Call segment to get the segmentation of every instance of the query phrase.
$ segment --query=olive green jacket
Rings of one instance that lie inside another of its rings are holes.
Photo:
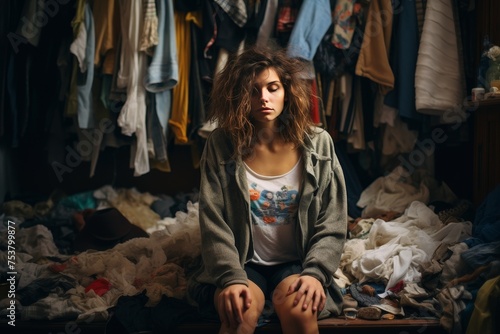
[[[230,139],[221,129],[215,129],[208,138],[200,161],[201,175],[199,209],[202,240],[202,265],[190,278],[188,293],[198,283],[212,284],[219,288],[224,288],[233,284],[248,284],[244,264],[252,258],[253,254],[250,202],[245,169],[241,158],[232,159],[233,149]],[[300,259],[303,265],[302,275],[309,275],[318,279],[329,292],[325,316],[332,313],[338,314],[340,310],[341,295],[333,280],[334,274],[339,264],[347,232],[347,200],[345,182],[343,172],[335,153],[333,140],[327,131],[315,127],[315,135],[306,137],[302,158],[304,173],[301,196],[297,215],[296,238]]]

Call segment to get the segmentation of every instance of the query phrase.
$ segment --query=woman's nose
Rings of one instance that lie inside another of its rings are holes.
[[[269,100],[266,93],[265,92],[261,92],[260,95],[260,101],[263,102],[268,102]]]

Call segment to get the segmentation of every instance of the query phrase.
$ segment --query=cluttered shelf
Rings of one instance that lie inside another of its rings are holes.
[[[473,202],[476,206],[480,204],[489,192],[493,190],[496,185],[500,184],[500,155],[497,154],[500,152],[500,132],[497,130],[500,129],[500,96],[479,101],[475,104],[471,114],[473,118],[473,150],[474,154],[473,165]]]

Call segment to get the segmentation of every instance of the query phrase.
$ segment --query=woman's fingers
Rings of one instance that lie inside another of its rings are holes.
[[[293,304],[297,305],[303,297],[302,309],[307,309],[310,305],[313,311],[322,310],[325,304],[326,300],[326,296],[322,284],[315,278],[311,276],[301,276],[295,281],[290,285],[287,295],[296,291],[296,293]]]
[[[244,311],[249,308],[252,301],[250,290],[244,285],[231,285],[220,292],[218,299],[218,309],[221,322],[225,322],[232,328],[237,328],[242,321]]]

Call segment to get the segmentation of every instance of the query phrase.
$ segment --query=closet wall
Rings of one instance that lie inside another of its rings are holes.
[[[178,144],[169,137],[168,145],[169,173],[152,167],[149,172],[139,176],[134,174],[134,169],[130,167],[131,155],[130,145],[104,148],[100,153],[95,169],[89,159],[80,160],[72,156],[66,145],[85,138],[75,130],[74,120],[62,116],[60,124],[46,123],[55,111],[63,113],[67,99],[60,97],[60,87],[69,89],[69,82],[62,83],[57,64],[47,61],[57,59],[54,49],[44,57],[36,47],[31,46],[16,53],[17,66],[25,65],[27,61],[33,61],[44,80],[37,82],[43,86],[33,87],[39,94],[18,97],[22,102],[22,110],[36,113],[37,117],[30,116],[31,122],[26,129],[37,129],[31,133],[25,129],[24,138],[15,146],[8,136],[12,133],[8,117],[3,117],[0,147],[0,195],[2,199],[36,196],[46,196],[57,189],[70,193],[92,190],[108,184],[118,187],[135,187],[140,190],[155,193],[173,194],[190,191],[198,187],[199,177],[197,162],[200,152],[200,143]],[[472,165],[473,149],[471,139],[471,126],[468,120],[459,131],[451,131],[448,142],[436,146],[434,158],[430,163],[437,178],[443,180],[462,198],[472,199]],[[466,73],[464,87],[468,92],[475,84],[475,72],[480,54],[478,39],[489,34],[493,42],[498,43],[498,23],[494,21],[491,6],[499,6],[494,0],[479,1],[476,10],[472,10],[476,1],[452,0],[463,8],[467,2],[468,9],[461,12],[466,13],[461,22],[468,31],[475,31],[474,38],[464,37],[464,57],[470,72]],[[68,42],[63,38],[74,35],[69,15],[74,15],[78,0],[45,0],[46,3],[56,3],[63,9],[51,16],[43,26],[42,43],[46,43],[45,37],[52,42],[44,45],[53,46]],[[339,133],[338,124],[335,120],[336,114],[325,110],[326,98],[322,103],[326,126],[335,135],[339,147],[345,147],[364,186],[384,172],[381,168],[364,169],[361,162],[367,155],[365,151],[353,150],[347,142],[348,138],[346,134]],[[17,31],[18,22],[13,22],[16,14],[21,18],[22,4],[30,0],[2,2],[2,19],[2,68],[6,70],[9,59],[5,54],[12,45],[12,40],[4,38],[10,33]],[[9,109],[8,98],[8,81],[2,80],[2,106],[4,111]],[[55,170],[53,156],[60,153],[67,168]],[[60,140],[62,151],[55,152],[48,149],[48,141]],[[367,133],[378,143],[379,130],[366,127]],[[214,2],[210,1],[186,1],[187,6]],[[279,1],[280,4],[298,5],[302,1]],[[206,25],[201,31],[201,35],[211,35]],[[229,30],[218,30],[227,38],[235,38],[228,35]],[[283,32],[279,37],[284,41],[290,36]],[[55,132],[54,126],[65,128],[64,132]],[[359,33],[364,27],[361,22],[356,27]],[[335,1],[330,1],[335,15]],[[16,80],[17,85],[23,85],[23,80]],[[370,1],[358,1],[366,6]],[[476,14],[480,23],[476,27]],[[321,84],[320,89],[327,89]],[[173,1],[180,4],[184,1]]]
[[[498,167],[498,131],[492,129],[497,128],[498,120],[500,113],[500,99],[494,99],[475,104],[471,107],[469,116],[463,130],[467,132],[466,139],[455,145],[449,145],[439,146],[436,151],[436,175],[447,183],[459,196],[471,200],[476,207],[483,201],[486,196],[500,181],[500,171]],[[497,17],[500,12],[500,2],[494,0],[476,1],[474,16],[468,18],[470,31],[476,36],[465,51],[470,55],[469,60],[471,67],[477,71],[481,55],[484,49],[483,42],[487,37],[492,45],[500,45],[500,22]],[[481,76],[476,73],[472,77],[472,87],[481,86]],[[455,131],[450,131],[449,134],[459,134]]]
[[[474,138],[473,143],[473,203],[479,206],[484,199],[496,186],[500,184],[500,134],[498,130],[500,127],[500,99],[494,99],[496,100],[482,101],[476,109],[472,118],[473,124],[473,134]],[[500,22],[497,17],[500,12],[500,1],[489,0],[478,3],[478,12],[477,39],[481,41],[484,36],[489,36],[493,45],[500,45]],[[479,44],[478,49],[482,46]]]

